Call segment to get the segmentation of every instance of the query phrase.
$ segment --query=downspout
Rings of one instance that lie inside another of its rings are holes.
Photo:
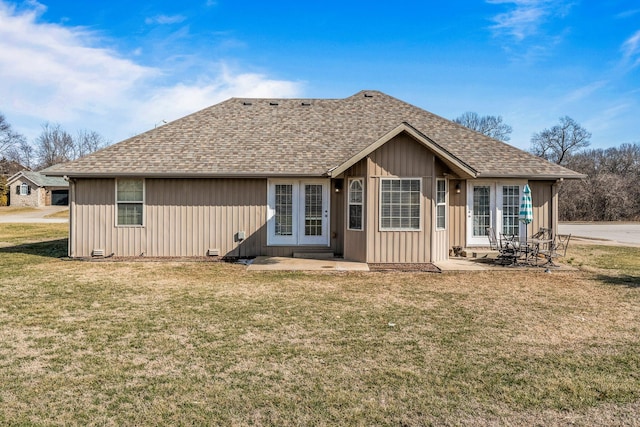
[[[71,179],[67,176],[62,177],[70,184],[69,189],[69,229],[68,256],[73,259],[75,252],[75,237],[73,232],[75,220],[75,180]]]
[[[558,234],[559,210],[558,205],[559,207],[559,186],[563,183],[563,178],[556,180],[552,185],[552,198],[551,227],[554,232],[554,234]]]

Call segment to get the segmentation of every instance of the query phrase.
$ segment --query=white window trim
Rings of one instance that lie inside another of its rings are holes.
[[[136,178],[132,177],[130,178],[122,177],[124,178],[116,178],[114,189],[115,193],[115,216],[114,220],[115,226],[120,228],[141,227],[145,227],[145,218],[146,196],[146,180],[143,178]],[[135,179],[142,179],[142,201],[118,201],[118,180],[133,180]],[[118,205],[121,203],[126,203],[130,204],[137,203],[142,205],[142,224],[118,224]]]
[[[299,186],[297,180],[270,179],[267,184],[268,203],[267,204],[267,246],[297,246],[298,224],[299,196]],[[276,198],[275,189],[276,185],[292,185],[292,234],[288,236],[275,234],[275,202]]]
[[[347,192],[347,229],[351,231],[355,231],[360,232],[364,231],[364,202],[365,198],[364,179],[363,177],[354,177],[348,179]],[[361,212],[361,228],[358,229],[350,228],[350,205],[358,205],[362,207]],[[359,181],[361,185],[362,191],[362,202],[358,203],[352,203],[350,199],[351,191],[351,184],[355,181]]]
[[[502,233],[502,186],[515,185],[519,186],[521,193],[524,186],[529,181],[525,180],[517,180],[483,180],[479,181],[467,180],[467,203],[466,208],[468,213],[467,218],[467,247],[485,247],[489,245],[488,237],[484,236],[473,237],[473,186],[490,186],[490,211],[491,215],[490,222],[490,226],[498,233]],[[525,225],[520,222],[520,236],[524,236]],[[519,196],[522,197],[522,192]]]
[[[325,179],[291,179],[277,178],[277,179],[267,179],[267,246],[313,246],[330,247],[330,217],[331,205],[329,187],[330,189],[330,181]],[[312,243],[307,240],[314,238],[306,238],[302,235],[304,231],[303,223],[304,219],[300,214],[301,210],[300,207],[302,192],[299,187],[306,184],[321,184],[323,187],[323,200],[326,204],[326,209],[327,213],[323,225],[323,231],[322,242],[319,237],[317,242]],[[293,224],[291,236],[279,236],[275,235],[275,184],[289,184],[293,185]]]
[[[29,194],[29,186],[28,184],[23,182],[20,186],[20,196],[28,196]]]
[[[436,230],[441,231],[447,229],[448,221],[447,209],[448,189],[448,181],[444,178],[436,178],[436,182],[435,195],[436,193],[435,202],[435,226]],[[438,227],[438,206],[444,206],[444,227]],[[444,185],[444,201],[440,203],[438,201],[438,183],[443,181]]]
[[[422,231],[423,215],[423,209],[422,186],[423,182],[422,178],[418,177],[381,177],[378,181],[379,188],[378,193],[378,230],[381,232],[391,232],[395,231],[414,232],[418,232]],[[419,228],[386,228],[382,227],[382,180],[418,180],[419,184],[419,193],[420,197],[419,208]]]

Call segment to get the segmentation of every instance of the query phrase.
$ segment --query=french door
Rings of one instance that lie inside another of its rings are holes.
[[[489,242],[486,233],[486,228],[493,227],[497,234],[523,236],[525,226],[518,219],[520,196],[524,182],[514,180],[501,182],[470,182],[467,201],[467,246],[487,246]]]
[[[312,245],[329,246],[328,232],[329,228],[329,180],[270,180],[268,187],[268,213],[267,224],[269,245]]]

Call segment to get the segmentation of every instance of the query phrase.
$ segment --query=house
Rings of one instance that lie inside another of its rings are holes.
[[[37,207],[53,205],[68,205],[69,183],[61,177],[47,176],[37,172],[24,170],[15,174],[8,180],[8,184],[10,192],[10,206],[20,206]]]
[[[9,204],[11,195],[10,194],[9,187],[6,185],[9,178],[13,175],[17,173],[22,170],[30,170],[19,163],[15,161],[6,159],[3,156],[0,160],[0,206],[8,206]]]
[[[557,228],[558,188],[563,179],[580,179],[581,175],[456,124],[441,117],[377,91],[363,91],[344,99],[231,99],[126,140],[78,160],[46,169],[47,175],[66,176],[70,182],[70,226],[69,255],[76,258],[97,255],[167,257],[216,255],[225,256],[291,256],[298,252],[333,253],[350,260],[379,263],[424,263],[447,259],[451,247],[489,246],[485,229],[491,226],[508,234],[522,234],[524,230],[517,217],[522,188],[527,182],[533,191],[534,219],[529,232],[543,226]]]

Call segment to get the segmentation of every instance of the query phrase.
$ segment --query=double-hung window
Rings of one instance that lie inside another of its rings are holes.
[[[446,180],[442,179],[437,179],[436,182],[436,229],[446,229]]]
[[[22,183],[19,187],[19,195],[24,196],[30,195],[31,191],[30,192],[30,187],[28,184],[24,183]]]
[[[144,179],[117,179],[116,184],[117,226],[143,226],[144,193]]]
[[[363,230],[363,199],[364,195],[363,188],[363,178],[353,178],[349,180],[348,195],[348,230]]]
[[[382,178],[380,184],[380,230],[403,230],[414,231],[420,229],[421,203],[421,179],[417,178]]]

